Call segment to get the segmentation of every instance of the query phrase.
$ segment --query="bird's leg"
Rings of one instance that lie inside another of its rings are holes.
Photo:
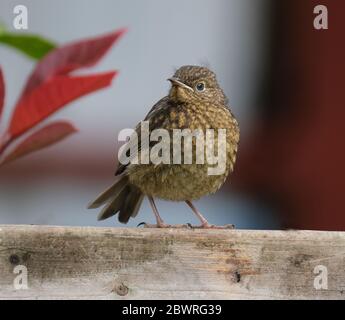
[[[234,225],[231,225],[217,226],[209,224],[209,223],[206,219],[198,210],[193,204],[191,201],[187,200],[185,201],[190,208],[191,208],[194,213],[198,218],[201,222],[201,225],[192,228],[197,228],[214,229],[234,229]]]
[[[191,201],[187,200],[185,201],[187,204],[192,210],[201,222],[201,226],[203,227],[207,227],[210,226],[210,225],[206,219],[198,210],[192,203]]]
[[[171,226],[165,223],[164,222],[162,218],[161,218],[155,203],[153,198],[152,196],[148,196],[148,197],[151,207],[156,219],[156,224],[150,225],[152,224],[142,223],[138,225],[144,225],[144,227],[149,228],[167,228]]]
[[[161,217],[159,213],[153,198],[152,196],[148,196],[149,201],[154,214],[156,219],[156,224],[153,224],[141,223],[137,226],[142,225],[144,225],[144,227],[149,228],[188,228],[188,225],[170,225],[165,223]]]

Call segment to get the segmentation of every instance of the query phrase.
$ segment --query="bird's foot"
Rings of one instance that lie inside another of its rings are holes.
[[[150,224],[143,222],[137,225],[139,226],[136,227],[142,226],[145,228],[171,228],[178,229],[176,228],[187,229],[191,229],[193,228],[190,223],[186,224],[179,224],[173,225],[167,224],[163,222],[155,224]]]

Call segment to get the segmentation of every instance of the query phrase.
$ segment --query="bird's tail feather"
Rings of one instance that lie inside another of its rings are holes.
[[[118,176],[116,181],[113,184],[113,185],[104,191],[93,201],[88,205],[88,209],[98,208],[109,201],[109,199],[114,198],[121,193],[121,191],[125,188],[128,183],[127,177],[123,176]]]
[[[129,184],[127,176],[120,175],[112,186],[99,195],[95,200],[88,205],[89,209],[93,208],[97,208],[105,204],[104,208],[101,211],[98,216],[98,220],[103,220],[108,218],[114,215],[119,211],[119,221],[122,223],[127,223],[130,217],[134,217],[138,212],[144,196],[139,189],[134,186]]]
[[[136,216],[138,212],[144,197],[144,196],[140,191],[140,190],[134,187],[131,187],[121,208],[120,207],[119,220],[122,223],[127,223],[130,217],[134,217]]]

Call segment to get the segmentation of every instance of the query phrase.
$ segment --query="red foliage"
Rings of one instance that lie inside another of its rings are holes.
[[[56,76],[36,88],[22,100],[17,105],[8,130],[9,137],[13,139],[20,135],[24,132],[31,128],[68,103],[84,95],[108,86],[116,73],[117,72],[108,72],[108,73],[96,75],[72,77],[68,76]]]
[[[53,113],[60,109],[70,102],[82,96],[108,86],[117,72],[113,71],[94,75],[80,76],[69,75],[74,70],[85,67],[89,67],[97,63],[126,30],[122,29],[106,35],[69,44],[53,50],[40,61],[30,76],[16,105],[9,125],[0,145],[0,156],[15,140],[40,123]],[[59,141],[77,131],[70,123],[62,121],[48,125],[30,135],[15,147],[0,163],[3,164],[12,161],[29,153],[40,149]],[[1,68],[0,69],[0,118],[3,107],[4,95],[4,85]]]
[[[34,89],[44,82],[57,75],[64,75],[81,68],[95,65],[111,47],[124,33],[127,29],[122,29],[115,32],[102,36],[73,43],[57,48],[46,55],[37,65],[35,69],[29,78],[22,95],[23,98]]]
[[[73,133],[77,132],[77,129],[73,125],[68,122],[64,121],[60,121],[49,124],[38,130],[18,144],[14,150],[3,160],[2,164],[12,161],[34,151],[41,149],[62,140]]]

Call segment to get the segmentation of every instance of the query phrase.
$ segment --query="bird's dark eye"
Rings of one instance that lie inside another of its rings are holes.
[[[202,82],[200,82],[196,84],[196,90],[200,92],[203,92],[205,89],[205,84]]]

